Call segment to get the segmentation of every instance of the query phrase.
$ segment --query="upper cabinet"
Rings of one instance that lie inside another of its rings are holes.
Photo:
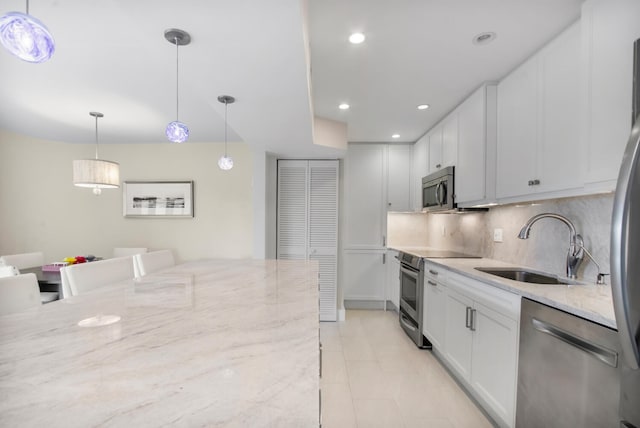
[[[481,205],[493,202],[495,198],[496,114],[496,85],[484,85],[476,91],[460,105],[457,111],[458,126],[457,137],[458,144],[455,182],[456,202],[461,206]]]
[[[496,198],[530,199],[532,194],[580,189],[584,182],[581,167],[584,151],[581,146],[580,135],[580,102],[581,98],[580,75],[580,24],[575,24],[568,29],[499,83],[498,88],[497,182],[496,187]]]
[[[412,210],[411,203],[411,164],[412,146],[404,144],[402,145],[389,145],[387,149],[388,151],[387,210],[405,212]]]
[[[584,119],[583,136],[586,146],[586,183],[588,190],[595,191],[614,190],[622,157],[632,127],[631,110],[633,62],[632,50],[634,41],[640,37],[640,0],[586,0],[582,8],[582,55]]]
[[[419,139],[413,146],[412,161],[412,179],[411,183],[412,193],[412,201],[413,211],[420,212],[422,208],[422,177],[426,176],[429,172],[429,137],[427,133]]]

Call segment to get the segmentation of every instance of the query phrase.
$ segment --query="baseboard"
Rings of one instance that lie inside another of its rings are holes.
[[[338,321],[345,321],[346,317],[346,310],[343,308],[338,310]]]
[[[360,300],[344,300],[344,305],[345,309],[351,309],[372,310],[380,310],[384,309],[384,301]]]

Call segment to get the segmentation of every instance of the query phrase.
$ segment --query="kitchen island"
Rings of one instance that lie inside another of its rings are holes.
[[[0,426],[42,427],[135,426],[312,427],[319,425],[319,358],[318,267],[316,262],[260,260],[204,260],[188,263],[138,279],[110,285],[86,294],[55,302],[31,311],[0,317]],[[81,327],[92,320],[104,321],[102,326]]]

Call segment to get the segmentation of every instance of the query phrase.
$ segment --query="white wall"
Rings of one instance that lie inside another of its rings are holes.
[[[178,260],[189,260],[205,257],[238,258],[251,257],[253,249],[252,154],[245,143],[232,143],[229,148],[235,163],[232,171],[222,172],[217,166],[217,159],[224,150],[221,143],[193,144],[101,144],[100,158],[120,162],[121,180],[193,180],[195,217],[170,219],[124,218],[122,214],[122,189],[104,190],[101,196],[95,197],[90,190],[72,186],[72,159],[93,158],[95,145],[78,145],[34,139],[0,130],[0,254],[7,254],[43,250],[47,261],[56,261],[68,256],[92,254],[110,258],[113,247],[122,246],[146,247],[153,249],[173,248]]]

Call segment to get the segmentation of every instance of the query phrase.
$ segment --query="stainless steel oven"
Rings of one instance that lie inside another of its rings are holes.
[[[399,320],[401,326],[407,334],[416,344],[420,348],[431,349],[432,345],[422,334],[423,312],[424,276],[423,269],[423,259],[414,255],[400,252],[398,257],[400,261],[400,301]]]

